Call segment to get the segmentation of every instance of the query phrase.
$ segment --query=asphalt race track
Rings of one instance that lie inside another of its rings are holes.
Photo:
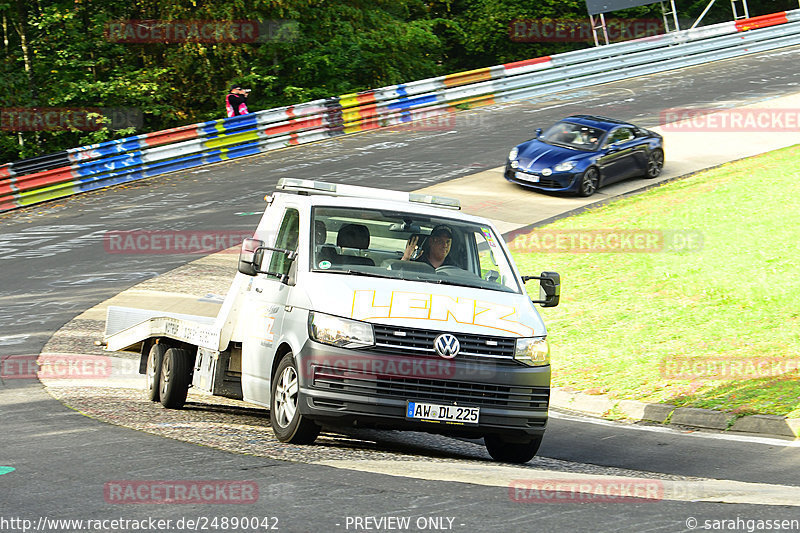
[[[797,47],[714,64],[540,98],[510,106],[495,106],[459,113],[438,126],[371,132],[164,176],[0,215],[0,356],[38,354],[52,333],[84,310],[140,282],[197,258],[189,255],[122,255],[106,253],[102,236],[109,230],[248,230],[254,228],[266,194],[281,177],[292,176],[410,191],[502,165],[510,146],[533,136],[533,130],[574,112],[592,112],[633,121],[646,127],[659,125],[661,109],[680,107],[719,107],[752,103],[800,91]],[[48,395],[37,381],[4,379],[0,385],[0,531],[23,531],[21,520],[58,519],[171,519],[171,526],[144,530],[185,531],[176,520],[236,516],[278,517],[267,523],[281,531],[682,531],[704,528],[704,520],[740,520],[738,530],[747,531],[747,520],[800,519],[799,507],[787,505],[726,504],[685,499],[604,503],[537,503],[513,501],[508,487],[475,484],[495,468],[494,463],[477,461],[474,482],[438,481],[253,457],[180,442],[92,420],[68,409]],[[605,467],[636,470],[641,478],[676,479],[711,478],[800,488],[800,447],[788,441],[651,430],[561,415],[553,417],[539,455],[562,461],[566,472],[593,473]],[[258,485],[259,501],[251,505],[125,505],[105,503],[104,486],[112,480],[249,480]],[[410,528],[402,529],[365,518],[411,517]],[[411,441],[401,461],[420,462]],[[533,202],[546,202],[548,197],[520,189]],[[41,527],[39,531],[78,531],[76,527]],[[103,527],[91,531],[127,531],[135,529]],[[207,531],[241,530],[219,525]]]

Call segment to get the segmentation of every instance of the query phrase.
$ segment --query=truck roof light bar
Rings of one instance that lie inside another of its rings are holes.
[[[278,182],[277,189],[282,190],[296,192],[310,192],[334,194],[335,195],[337,191],[337,185],[325,182],[305,179],[291,178],[281,178]]]
[[[419,203],[460,210],[460,200],[441,196],[414,193],[410,193],[350,185],[335,184],[321,181],[295,178],[281,178],[278,182],[276,189],[283,191],[301,194],[324,194],[333,196],[367,198]]]
[[[457,199],[447,197],[414,193],[409,193],[409,201],[413,202],[430,204],[438,206],[460,210],[460,201]]]

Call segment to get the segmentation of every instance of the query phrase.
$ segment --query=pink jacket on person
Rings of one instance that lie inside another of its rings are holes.
[[[246,98],[240,95],[229,93],[226,97],[226,104],[227,116],[230,117],[249,113],[246,103]]]

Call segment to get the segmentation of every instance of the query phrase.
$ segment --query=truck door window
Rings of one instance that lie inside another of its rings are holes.
[[[493,252],[497,249],[489,233],[490,239],[487,241],[487,235],[482,232],[475,232],[474,237],[477,248],[480,273],[479,274],[482,279],[499,284],[504,284],[506,280],[504,278],[509,273],[500,274],[500,270],[506,270],[500,268]]]
[[[287,209],[280,227],[276,240],[275,247],[290,250],[297,250],[299,235],[299,212],[295,209],[291,208]],[[273,251],[268,271],[287,275],[292,262],[288,260],[285,254]]]

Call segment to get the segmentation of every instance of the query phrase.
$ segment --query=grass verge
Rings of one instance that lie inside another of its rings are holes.
[[[562,297],[560,307],[542,310],[552,348],[553,384],[615,397],[729,411],[739,415],[770,414],[800,418],[800,241],[800,145],[718,167],[591,211],[550,224],[509,243],[521,272],[558,271],[562,278]],[[596,245],[623,242],[626,235],[646,243],[645,252],[602,252]],[[537,297],[537,287],[531,282],[528,289]]]

